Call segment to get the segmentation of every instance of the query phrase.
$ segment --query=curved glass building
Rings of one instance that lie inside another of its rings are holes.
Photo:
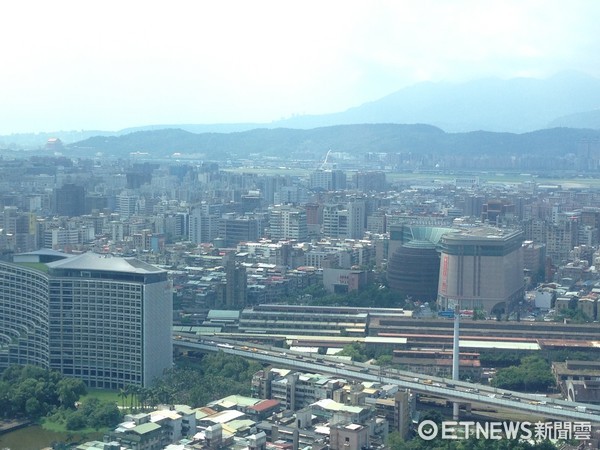
[[[49,320],[48,275],[40,271],[3,262],[0,262],[0,369],[12,365],[22,365],[31,364],[49,368]]]
[[[171,291],[166,271],[132,258],[120,258],[89,253],[76,256],[62,255],[55,252],[43,262],[43,257],[49,256],[44,251],[15,256],[15,263],[0,263],[0,313],[0,368],[13,364],[34,364],[58,370],[64,374],[82,379],[89,387],[115,389],[129,384],[148,385],[166,369],[172,366],[172,306]]]
[[[437,300],[440,265],[440,257],[438,245],[443,234],[452,230],[451,228],[404,224],[395,224],[390,226],[390,238],[388,252],[387,277],[389,288],[418,301],[433,301]]]
[[[387,277],[390,289],[398,291],[407,296],[415,300],[428,301],[435,301],[437,297],[437,291],[440,263],[440,256],[435,244],[431,242],[422,240],[413,240],[404,244],[393,253],[389,259]]]

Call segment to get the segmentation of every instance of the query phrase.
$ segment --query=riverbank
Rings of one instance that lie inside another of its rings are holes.
[[[28,426],[31,422],[27,421],[9,420],[2,420],[0,423],[0,435],[8,433]]]
[[[32,425],[30,424],[20,428],[0,435],[0,449],[7,448],[13,450],[38,450],[51,447],[58,443],[73,445],[88,441],[97,440],[101,441],[104,433],[100,431],[91,433],[67,432],[61,432],[51,431],[43,428],[39,425]]]

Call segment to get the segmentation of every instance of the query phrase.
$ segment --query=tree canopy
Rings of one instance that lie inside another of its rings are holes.
[[[0,402],[1,414],[5,417],[22,417],[34,419],[44,416],[55,409],[61,407],[74,409],[76,400],[86,393],[86,386],[81,380],[65,377],[58,372],[30,365],[23,366],[12,366],[4,370],[0,376]]]
[[[537,391],[546,392],[549,388],[555,384],[550,365],[546,360],[539,356],[528,356],[521,359],[520,365],[516,366],[512,366],[499,370],[492,381],[492,385],[501,388],[513,390],[531,391]]]
[[[164,376],[157,380],[152,389],[154,395],[159,396],[159,403],[178,403],[187,404],[193,407],[201,406],[216,399],[235,394],[244,395],[249,395],[251,390],[250,382],[254,374],[261,369],[260,364],[237,356],[228,355],[223,352],[219,352],[203,356],[201,364],[183,366],[167,370]]]

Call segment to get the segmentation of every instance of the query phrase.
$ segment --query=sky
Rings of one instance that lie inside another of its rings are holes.
[[[297,1],[275,0],[118,0],[89,1],[75,0],[21,0],[4,3],[0,9],[0,134],[70,130],[95,130],[116,131],[128,127],[165,124],[266,123],[301,114],[323,114],[343,111],[423,81],[460,82],[489,77],[510,78],[522,76],[544,78],[564,70],[577,70],[600,78],[600,33],[597,22],[600,12],[599,0],[309,0]]]

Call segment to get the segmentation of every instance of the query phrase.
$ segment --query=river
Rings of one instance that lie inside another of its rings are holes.
[[[73,433],[60,433],[46,430],[37,425],[33,425],[1,435],[0,436],[0,449],[21,450],[39,450],[50,447],[55,442],[66,442],[69,437],[71,437],[71,443],[79,443],[96,439],[102,440],[102,432],[95,436],[86,436],[84,440],[80,435]]]

